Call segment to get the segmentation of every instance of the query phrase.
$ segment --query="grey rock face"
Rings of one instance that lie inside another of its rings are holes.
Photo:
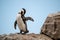
[[[53,14],[49,14],[44,23],[42,27],[41,33],[42,33],[49,36],[50,37],[54,39],[60,39],[60,12]]]

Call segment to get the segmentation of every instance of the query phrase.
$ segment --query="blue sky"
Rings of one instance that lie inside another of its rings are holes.
[[[29,33],[32,33],[39,34],[42,26],[48,14],[53,13],[60,11],[60,0],[0,0],[0,34],[6,34],[15,33],[19,32],[18,26],[16,30],[14,28],[14,22],[16,18],[16,14],[20,11],[18,10],[21,10],[21,8],[25,8],[27,12],[26,12],[25,16],[29,16],[33,18],[34,20],[34,22],[28,21],[27,22]]]

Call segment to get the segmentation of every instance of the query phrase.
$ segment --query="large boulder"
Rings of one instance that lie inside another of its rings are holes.
[[[26,34],[24,35],[20,34],[16,34],[4,35],[0,35],[0,40],[53,40],[47,36],[43,34],[35,34],[31,33],[33,34]]]
[[[54,39],[60,39],[60,12],[56,12],[58,13],[49,14],[44,23],[41,30],[41,33],[46,35]]]

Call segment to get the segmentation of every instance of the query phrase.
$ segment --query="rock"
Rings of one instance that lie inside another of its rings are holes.
[[[1,35],[0,36],[0,40],[3,40],[5,36],[8,36],[5,34]]]
[[[53,40],[47,36],[43,34],[24,34],[26,35],[18,34],[9,34],[11,35],[7,35],[2,38],[2,36],[0,36],[0,39],[3,40]]]
[[[58,13],[50,14],[49,14],[44,23],[41,30],[41,34],[44,34],[54,39],[60,39],[60,12],[56,12]]]

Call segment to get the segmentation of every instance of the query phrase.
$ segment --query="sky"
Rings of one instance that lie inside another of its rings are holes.
[[[18,25],[16,31],[14,28],[14,22],[16,19],[16,14],[22,9],[20,8],[25,8],[26,9],[26,13],[25,16],[28,17],[29,16],[33,18],[34,20],[34,22],[30,21],[27,21],[27,24],[29,32],[30,33],[40,34],[41,28],[43,24],[44,23],[46,18],[48,15],[49,14],[53,13],[58,12],[60,11],[60,0],[0,0],[0,19],[1,17],[0,22],[0,34],[4,34],[17,33],[21,31],[19,30]]]

